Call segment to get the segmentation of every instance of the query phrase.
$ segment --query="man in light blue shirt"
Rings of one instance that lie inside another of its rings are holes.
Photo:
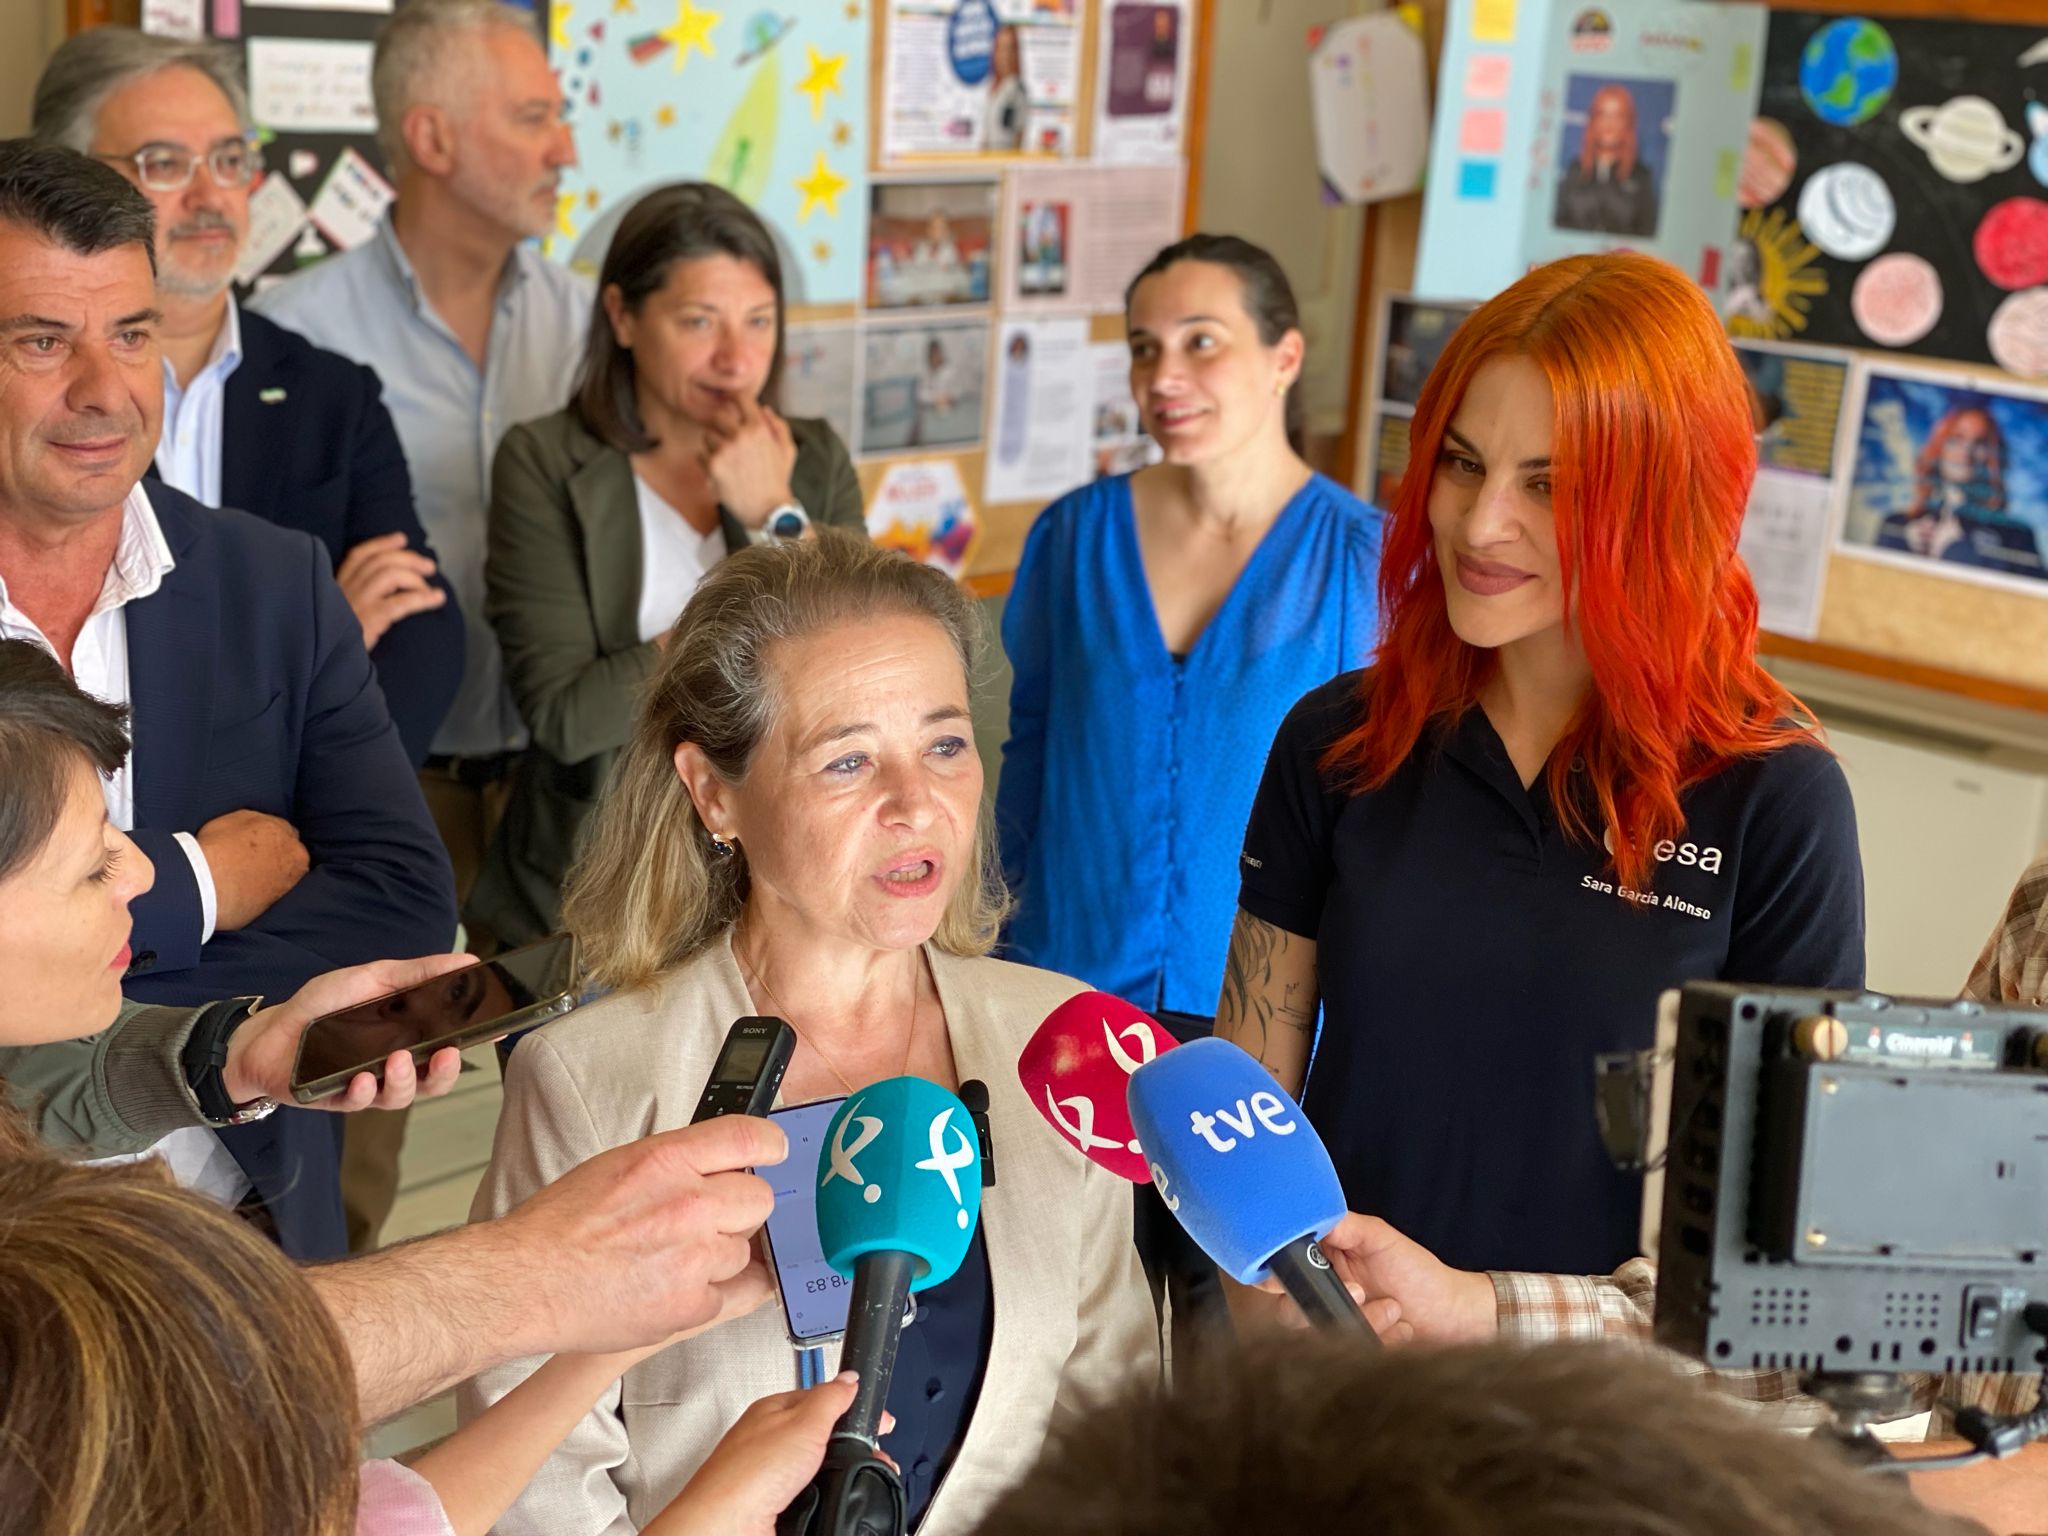
[[[465,896],[502,802],[502,785],[527,734],[504,683],[498,644],[483,617],[483,565],[491,462],[500,438],[513,424],[552,413],[566,402],[594,307],[593,286],[527,243],[554,228],[560,173],[576,161],[561,94],[529,16],[488,0],[416,0],[398,10],[378,40],[372,78],[381,138],[394,170],[398,199],[373,240],[265,292],[251,307],[378,371],[397,424],[421,516],[465,616],[467,662],[462,685],[422,777]]]
[[[427,800],[455,868],[458,900],[466,900],[507,798],[510,772],[528,736],[504,681],[499,644],[484,618],[483,572],[491,464],[500,439],[514,424],[551,414],[566,404],[595,306],[592,283],[543,257],[529,242],[555,228],[560,173],[576,160],[561,93],[528,15],[488,0],[410,0],[384,25],[371,74],[381,140],[394,172],[398,200],[371,242],[305,271],[261,296],[253,308],[378,371],[397,424],[420,514],[465,617],[467,659],[461,687],[420,776]],[[395,1113],[350,1129],[343,1178],[353,1246],[365,1246],[388,1212],[396,1187],[400,1123]],[[492,942],[471,928],[471,946]]]

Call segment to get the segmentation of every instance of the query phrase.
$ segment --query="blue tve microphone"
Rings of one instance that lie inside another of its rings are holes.
[[[902,1531],[903,1502],[900,1480],[874,1452],[909,1294],[939,1284],[954,1275],[970,1247],[981,1207],[982,1165],[976,1122],[960,1098],[926,1079],[904,1076],[881,1081],[847,1098],[826,1129],[818,1165],[817,1222],[823,1253],[833,1268],[853,1281],[840,1366],[860,1373],[855,1400],[836,1425],[813,1493],[786,1512],[783,1527],[826,1533]]]
[[[1347,1204],[1331,1159],[1300,1109],[1259,1062],[1228,1041],[1211,1038],[1189,1042],[1139,1067],[1129,1080],[1128,1105],[1136,1135],[1150,1163],[1153,1182],[1181,1225],[1221,1269],[1247,1286],[1276,1275],[1312,1323],[1376,1336],[1316,1242],[1346,1215]]]

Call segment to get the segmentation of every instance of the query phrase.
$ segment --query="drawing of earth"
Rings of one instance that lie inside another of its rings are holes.
[[[1821,120],[1835,126],[1852,127],[1868,121],[1884,108],[1899,80],[1899,60],[1890,35],[1877,23],[1859,17],[1830,22],[1809,40],[1800,59],[1800,89],[1807,104]]]

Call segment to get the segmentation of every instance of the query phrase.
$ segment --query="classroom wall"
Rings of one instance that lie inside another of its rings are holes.
[[[0,52],[0,137],[18,137],[28,133],[33,89],[46,59],[65,35],[65,0],[0,0],[0,38],[6,38],[8,47]]]
[[[1367,0],[1265,0],[1262,4],[1224,3],[1213,7],[1207,131],[1200,171],[1199,227],[1207,231],[1238,234],[1273,251],[1297,293],[1308,347],[1303,381],[1310,436],[1334,444],[1346,429],[1346,397],[1365,208],[1360,205],[1328,206],[1322,197],[1307,87],[1310,29],[1382,7]]]

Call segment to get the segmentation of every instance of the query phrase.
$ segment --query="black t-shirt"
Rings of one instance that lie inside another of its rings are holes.
[[[1648,892],[1631,892],[1616,879],[1604,848],[1564,836],[1541,775],[1525,789],[1482,709],[1425,738],[1386,784],[1364,795],[1334,788],[1316,765],[1325,748],[1362,718],[1361,673],[1350,673],[1308,694],[1279,729],[1251,815],[1242,861],[1240,905],[1254,917],[1316,942],[1323,1020],[1303,1094],[1304,1109],[1329,1146],[1352,1209],[1378,1215],[1460,1268],[1605,1273],[1636,1252],[1642,1178],[1615,1171],[1600,1143],[1594,1109],[1594,1056],[1652,1045],[1658,993],[1692,979],[1854,989],[1864,983],[1864,920],[1860,861],[1850,792],[1837,762],[1822,749],[1799,742],[1728,767],[1681,794],[1685,831],[1661,846]]]

